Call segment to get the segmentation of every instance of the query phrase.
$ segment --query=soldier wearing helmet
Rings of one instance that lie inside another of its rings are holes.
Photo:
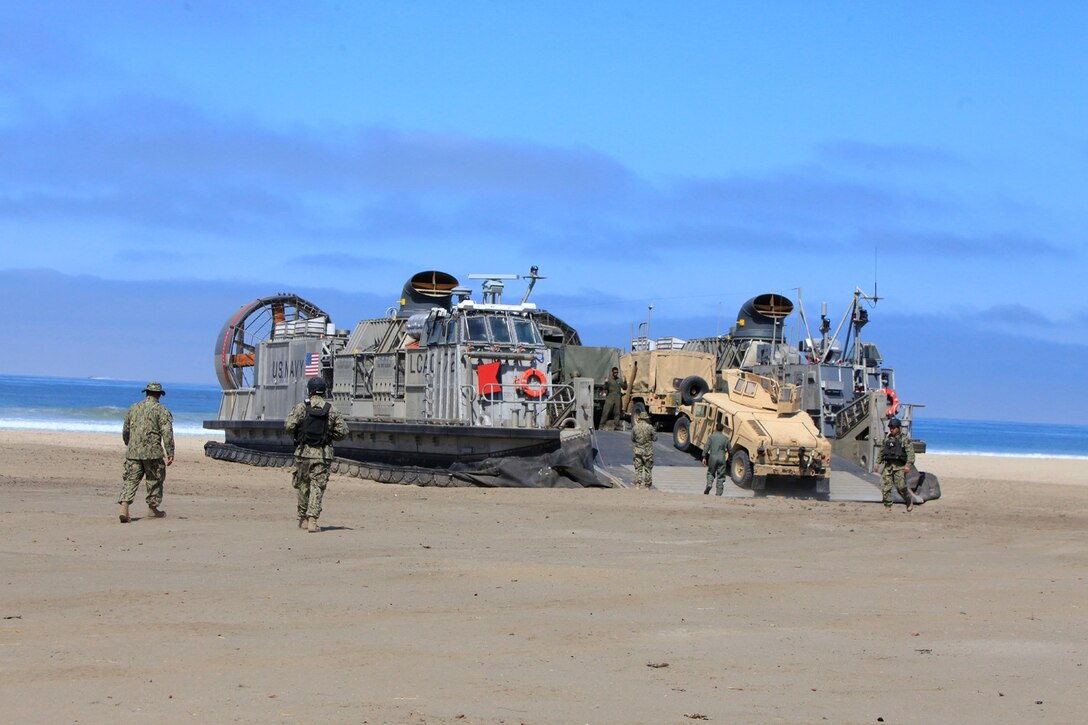
[[[120,506],[119,521],[127,524],[130,520],[129,506],[133,501],[141,479],[145,479],[146,501],[151,517],[158,518],[165,516],[165,512],[159,508],[162,504],[166,467],[172,464],[175,451],[171,412],[159,402],[165,391],[160,383],[152,381],[147,384],[143,390],[146,395],[145,399],[132,405],[127,411],[123,425],[122,436],[127,448],[123,472],[123,488],[118,500]]]
[[[649,422],[649,415],[646,411],[642,411],[637,415],[637,420],[631,431],[631,437],[633,444],[633,456],[635,488],[652,488],[652,472],[654,459],[653,442],[657,439],[655,430]]]
[[[298,491],[297,502],[298,527],[313,533],[320,531],[317,522],[321,512],[323,496],[329,478],[329,465],[333,457],[332,441],[345,439],[348,431],[344,417],[325,399],[327,384],[323,377],[318,376],[307,380],[308,399],[296,405],[286,419],[285,428],[296,442],[293,487]]]
[[[893,485],[904,501],[908,512],[913,510],[913,495],[906,483],[905,477],[915,462],[915,451],[910,436],[902,432],[900,419],[893,417],[888,422],[888,432],[877,454],[877,462],[880,466],[882,500],[886,511],[890,511],[892,507],[891,492]]]

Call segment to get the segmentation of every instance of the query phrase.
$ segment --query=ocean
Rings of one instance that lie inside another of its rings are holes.
[[[132,381],[91,378],[71,378],[0,375],[0,429],[121,433],[125,412],[134,403],[146,397],[142,390],[148,381]],[[217,385],[186,384],[161,381],[166,392],[162,401],[173,414],[175,435],[221,437],[221,432],[203,430],[202,421],[215,417],[218,410],[221,390]]]
[[[145,396],[141,391],[147,382],[91,378],[64,378],[0,375],[0,429],[120,433],[127,408]],[[946,419],[918,417],[914,422],[913,436],[926,441],[928,451],[934,453],[1080,458],[1088,459],[1088,426]],[[215,417],[220,398],[220,387],[213,385],[162,382],[167,393],[163,400],[174,416],[175,434],[181,436],[221,437],[221,432],[204,430],[201,422]]]

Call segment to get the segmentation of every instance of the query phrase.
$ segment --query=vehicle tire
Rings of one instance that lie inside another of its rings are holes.
[[[732,454],[729,464],[729,474],[732,481],[738,486],[742,488],[751,488],[753,477],[753,467],[751,463],[747,452],[743,450],[737,450]]]
[[[646,412],[647,409],[644,401],[640,400],[636,400],[632,405],[632,410],[631,414],[633,419],[637,419],[642,412]]]
[[[681,416],[676,421],[673,428],[673,444],[675,448],[681,451],[686,452],[691,449],[690,422],[687,417]]]
[[[709,387],[706,381],[702,377],[695,375],[686,377],[682,380],[678,388],[681,395],[682,404],[689,405],[702,399],[703,395],[709,391]]]

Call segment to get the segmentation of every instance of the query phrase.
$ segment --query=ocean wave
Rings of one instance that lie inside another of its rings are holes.
[[[962,449],[941,449],[927,448],[926,454],[943,455],[994,457],[1028,458],[1037,459],[1055,459],[1088,460],[1088,455],[1038,452],[982,451]]]
[[[24,421],[75,420],[94,422],[101,421],[115,421],[122,422],[128,408],[108,405],[81,407],[6,407],[0,408],[0,414],[4,419]]]
[[[33,430],[51,432],[82,432],[107,433],[121,435],[123,422],[72,421],[44,420],[22,420],[0,419],[0,430]],[[208,430],[199,425],[175,424],[174,429],[174,436],[223,438],[223,432]]]

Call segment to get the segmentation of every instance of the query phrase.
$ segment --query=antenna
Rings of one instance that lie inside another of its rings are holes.
[[[872,301],[874,304],[879,301],[880,297],[878,295],[878,256],[879,246],[874,244],[874,281]]]
[[[527,276],[530,281],[522,300],[522,304],[526,304],[537,280],[546,279],[538,274],[539,270],[538,266],[533,265],[531,268],[529,275]]]

